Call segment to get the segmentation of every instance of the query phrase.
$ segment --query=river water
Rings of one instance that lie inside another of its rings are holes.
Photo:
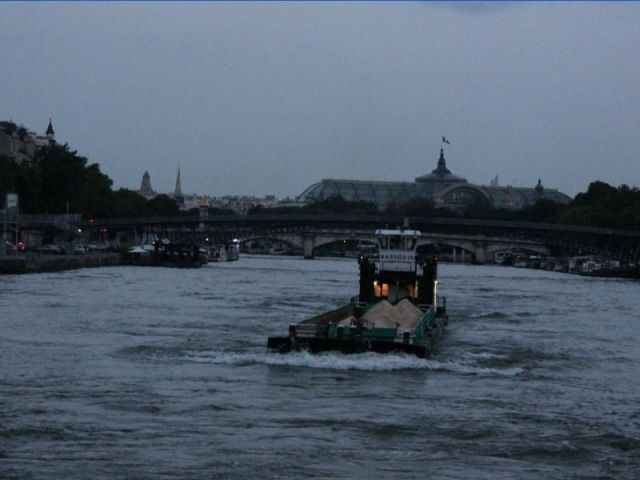
[[[640,308],[637,298],[639,284],[624,280],[586,278],[557,273],[509,268],[441,264],[440,293],[446,295],[451,322],[435,356],[428,360],[399,355],[267,354],[266,337],[286,333],[288,324],[345,303],[357,291],[357,266],[354,260],[313,260],[245,256],[237,263],[212,264],[197,270],[132,267],[114,267],[32,275],[0,277],[0,479],[45,479],[374,478],[493,479],[640,478]]]

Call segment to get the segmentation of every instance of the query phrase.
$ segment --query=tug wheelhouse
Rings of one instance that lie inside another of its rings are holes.
[[[378,253],[377,257],[371,258],[363,256],[359,257],[360,273],[360,284],[359,303],[372,303],[383,299],[395,304],[403,299],[407,298],[417,305],[434,305],[437,301],[437,256],[430,259],[417,255],[417,241],[422,232],[415,230],[376,230]]]

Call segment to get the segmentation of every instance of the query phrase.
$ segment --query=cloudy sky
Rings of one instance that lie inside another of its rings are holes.
[[[0,8],[0,119],[9,119],[42,133],[52,117],[58,140],[77,150],[113,179],[116,187],[138,188],[143,172],[148,169],[154,189],[165,192],[173,190],[177,168],[181,166],[183,191],[214,195],[239,194],[294,196],[321,178],[409,180],[435,168],[443,134],[451,141],[445,150],[449,169],[475,183],[486,184],[497,174],[501,185],[533,186],[540,177],[544,185],[574,195],[595,180],[640,186],[640,4],[634,3],[344,3],[0,3]]]

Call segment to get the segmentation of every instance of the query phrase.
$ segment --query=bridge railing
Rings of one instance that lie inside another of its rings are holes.
[[[6,222],[10,224],[15,224],[17,220],[21,226],[29,226],[33,225],[40,226],[55,226],[59,227],[64,225],[77,224],[82,220],[82,214],[20,214],[18,215],[0,210],[0,224]]]
[[[267,215],[212,215],[205,218],[194,216],[155,217],[82,220],[80,224],[86,226],[119,226],[168,225],[175,224],[190,225],[203,224],[207,225],[232,224],[236,226],[257,225],[272,227],[279,226],[295,226],[305,225],[315,228],[321,225],[341,225],[353,227],[369,225],[395,227],[403,224],[405,218],[387,214],[373,215],[308,215],[294,214],[288,215],[271,214]],[[640,239],[640,231],[609,228],[573,225],[493,220],[483,220],[454,218],[408,217],[408,222],[412,227],[425,229],[425,233],[438,227],[478,229],[519,232],[548,232],[614,236]]]

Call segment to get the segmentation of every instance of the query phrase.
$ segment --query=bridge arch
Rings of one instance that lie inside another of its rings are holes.
[[[474,247],[467,242],[460,242],[444,240],[434,240],[420,243],[417,249],[417,253],[424,255],[437,254],[440,260],[447,261],[470,263],[476,263],[476,251]]]
[[[376,244],[375,238],[361,237],[358,236],[344,235],[341,236],[337,235],[333,237],[316,237],[313,247],[315,249],[319,248],[336,243],[344,242],[346,241],[363,243],[370,244]]]
[[[290,250],[297,251],[301,251],[303,247],[302,242],[296,242],[295,239],[289,238],[283,238],[277,235],[269,234],[263,235],[255,235],[248,237],[239,238],[238,240],[241,246],[247,247],[251,244],[258,243],[262,244],[264,248],[275,248],[277,251],[278,244],[287,246]]]
[[[550,251],[546,246],[533,244],[515,246],[506,244],[493,244],[488,247],[486,253],[489,262],[494,262],[496,254],[502,253],[519,254],[532,255],[532,254],[544,256],[550,255]]]

